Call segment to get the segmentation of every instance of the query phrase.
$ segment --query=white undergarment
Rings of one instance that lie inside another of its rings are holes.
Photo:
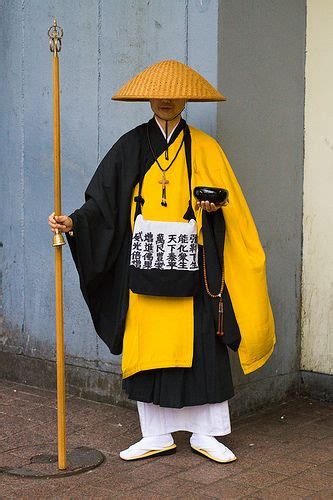
[[[186,406],[182,408],[173,408],[161,407],[152,403],[148,403],[137,401],[137,405],[141,429],[143,437],[151,436],[175,432],[181,430],[213,436],[221,436],[231,433],[231,427],[228,400],[220,403],[206,404],[195,406]]]

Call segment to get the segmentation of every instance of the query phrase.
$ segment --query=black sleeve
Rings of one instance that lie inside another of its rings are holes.
[[[85,203],[70,215],[73,221],[74,238],[66,233],[67,240],[79,275],[81,291],[90,311],[96,332],[108,346],[113,354],[120,354],[122,350],[122,342],[128,304],[128,266],[131,237],[130,214],[130,204],[132,189],[137,178],[137,162],[134,155],[138,155],[138,142],[133,132],[124,139],[118,140],[101,161],[93,175],[85,191]]]
[[[117,257],[116,248],[112,249],[117,222],[117,215],[118,211],[117,204],[117,171],[119,167],[117,159],[117,150],[111,148],[98,166],[85,191],[85,203],[69,215],[73,221],[73,230],[75,237],[66,234],[72,255],[80,277],[80,281],[83,294],[94,290]]]

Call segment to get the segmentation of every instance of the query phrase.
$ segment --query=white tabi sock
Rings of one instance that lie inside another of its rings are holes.
[[[140,440],[132,445],[127,449],[120,452],[120,458],[128,459],[134,456],[141,455],[148,452],[152,450],[162,450],[174,444],[174,440],[171,434],[162,434],[160,435],[144,437]]]
[[[190,442],[191,446],[197,449],[206,451],[212,458],[223,461],[230,461],[236,458],[232,451],[222,443],[218,441],[215,437],[207,435],[197,433],[193,433],[190,438]]]

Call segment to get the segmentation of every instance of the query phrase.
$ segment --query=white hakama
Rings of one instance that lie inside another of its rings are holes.
[[[154,404],[137,401],[137,405],[141,429],[143,437],[153,436],[175,432],[181,430],[212,436],[221,436],[231,433],[231,427],[228,400],[218,403],[211,403],[195,406],[187,406],[180,408],[173,408],[163,407]]]

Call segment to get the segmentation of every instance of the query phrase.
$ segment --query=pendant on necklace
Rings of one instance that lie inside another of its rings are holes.
[[[159,182],[161,185],[162,183],[162,198],[161,205],[165,207],[167,206],[166,195],[166,185],[169,184],[169,181],[166,179],[165,172],[162,172],[162,178]]]

